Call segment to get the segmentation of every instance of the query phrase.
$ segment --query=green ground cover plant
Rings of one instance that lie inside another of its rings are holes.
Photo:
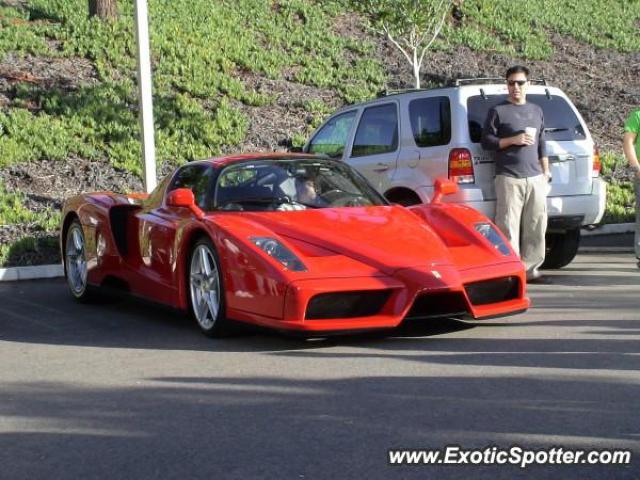
[[[49,232],[54,231],[60,226],[60,212],[50,209],[38,212],[31,210],[25,206],[25,196],[19,193],[7,191],[0,182],[0,229],[11,228],[24,228],[31,225],[41,232]],[[18,257],[26,252],[35,251],[41,248],[57,248],[57,241],[56,237],[39,237],[28,235],[15,242],[0,244],[0,265],[4,264],[9,257]]]
[[[607,200],[605,214],[601,223],[626,223],[635,221],[635,196],[634,187],[632,181],[621,179],[624,178],[623,172],[627,169],[627,162],[623,155],[615,152],[607,152],[602,155],[602,176],[607,179],[608,186],[607,189]]]
[[[445,34],[451,43],[466,45],[478,50],[492,50],[511,55],[534,59],[549,59],[553,53],[553,49],[548,33],[553,32],[571,36],[580,41],[602,48],[609,48],[625,52],[637,51],[638,25],[640,18],[640,0],[611,1],[607,0],[532,0],[517,2],[506,0],[465,0],[462,4],[465,21],[457,28],[448,28]]]
[[[247,119],[233,102],[254,106],[268,105],[274,101],[273,95],[256,91],[242,81],[243,77],[256,75],[278,80],[291,71],[296,82],[308,85],[335,89],[346,102],[361,100],[379,90],[385,79],[382,65],[368,57],[373,48],[372,43],[355,41],[332,32],[333,20],[340,12],[334,3],[324,4],[301,0],[212,2],[205,0],[174,2],[151,0],[149,4],[158,160],[177,163],[220,153],[222,147],[241,145],[246,133]],[[59,158],[62,150],[84,156],[106,158],[116,166],[140,175],[135,70],[132,4],[122,1],[120,19],[110,24],[87,18],[85,0],[31,0],[22,7],[4,7],[0,35],[0,55],[37,55],[88,58],[93,62],[98,80],[75,90],[52,88],[47,85],[20,88],[14,100],[12,108],[33,107],[0,118],[0,149],[3,165],[41,158]],[[40,142],[24,142],[23,126],[32,123],[28,136],[45,138]],[[48,46],[53,40],[59,48]]]
[[[262,79],[330,90],[341,102],[350,103],[370,98],[385,87],[387,73],[374,36],[353,35],[352,22],[341,22],[350,13],[342,0],[173,0],[149,0],[157,164],[176,164],[242,148],[250,129],[249,111],[275,105],[279,98],[271,89],[259,87]],[[14,78],[0,108],[0,173],[20,164],[42,160],[62,161],[72,157],[107,163],[134,176],[141,176],[132,1],[119,1],[120,18],[111,24],[88,18],[86,0],[28,0],[0,2],[0,61],[4,66],[41,59],[90,62],[89,72],[69,83],[47,77]],[[505,0],[465,0],[461,5],[462,18],[445,27],[435,49],[454,52],[460,46],[532,59],[550,59],[553,55],[552,35],[567,35],[596,48],[611,48],[622,52],[637,51],[640,0],[530,0],[524,3]],[[51,245],[57,228],[59,213],[51,209],[29,210],[25,196],[0,189],[0,225],[34,225],[42,235],[28,235],[13,245],[0,245],[0,266],[8,256]],[[605,151],[603,175],[610,183],[606,222],[632,221],[633,190],[620,173],[625,160],[619,155]],[[301,126],[286,139],[292,146],[303,146],[308,134],[335,108],[318,99],[302,99],[293,106],[301,111]]]

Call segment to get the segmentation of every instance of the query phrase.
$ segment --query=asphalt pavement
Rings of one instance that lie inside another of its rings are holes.
[[[580,243],[581,247],[589,249],[595,249],[595,246],[604,250],[612,248],[615,249],[627,249],[631,252],[634,247],[634,233],[624,233],[622,234],[596,235],[586,236],[588,235],[582,235]]]
[[[441,320],[410,325],[388,335],[363,335],[306,341],[254,330],[235,337],[213,340],[202,336],[191,321],[177,313],[129,299],[114,299],[91,305],[72,302],[62,279],[0,284],[0,479],[130,478],[291,479],[563,478],[640,479],[640,273],[630,253],[591,254],[580,254],[569,267],[548,273],[552,283],[529,286],[533,306],[526,314],[481,322]],[[628,449],[634,454],[630,465],[534,465],[524,469],[514,466],[449,465],[389,466],[389,448],[442,448],[453,443],[465,448],[503,448]]]

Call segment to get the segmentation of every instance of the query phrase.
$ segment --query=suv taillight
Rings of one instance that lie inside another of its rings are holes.
[[[457,148],[450,151],[448,163],[448,177],[458,183],[475,183],[475,179],[471,154],[469,150],[464,148]]]
[[[600,175],[601,169],[601,160],[598,147],[594,145],[593,156],[593,162],[592,177],[597,177]]]

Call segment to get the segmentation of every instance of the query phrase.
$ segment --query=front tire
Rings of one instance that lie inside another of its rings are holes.
[[[204,237],[195,243],[189,257],[189,265],[187,282],[188,288],[190,312],[204,334],[212,337],[224,335],[228,330],[228,322],[225,316],[225,302],[224,287],[220,265],[214,246],[209,238]]]
[[[562,233],[548,233],[546,239],[546,256],[541,268],[546,269],[559,269],[571,263],[577,254],[580,241],[580,229],[576,228]]]
[[[64,241],[64,265],[65,277],[70,291],[75,299],[82,302],[87,301],[91,298],[91,291],[88,285],[88,274],[85,235],[81,224],[77,218],[70,225],[66,233]]]

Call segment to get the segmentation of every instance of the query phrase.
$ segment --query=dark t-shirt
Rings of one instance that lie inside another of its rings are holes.
[[[546,146],[544,132],[544,121],[542,109],[538,105],[531,103],[519,105],[506,101],[490,109],[487,116],[482,133],[482,146],[487,150],[495,152],[496,175],[504,175],[512,177],[521,178],[536,176],[543,173],[539,158],[546,156]],[[536,141],[533,145],[525,146],[511,146],[504,149],[499,149],[499,139],[510,137],[524,132],[527,127],[536,128]]]

